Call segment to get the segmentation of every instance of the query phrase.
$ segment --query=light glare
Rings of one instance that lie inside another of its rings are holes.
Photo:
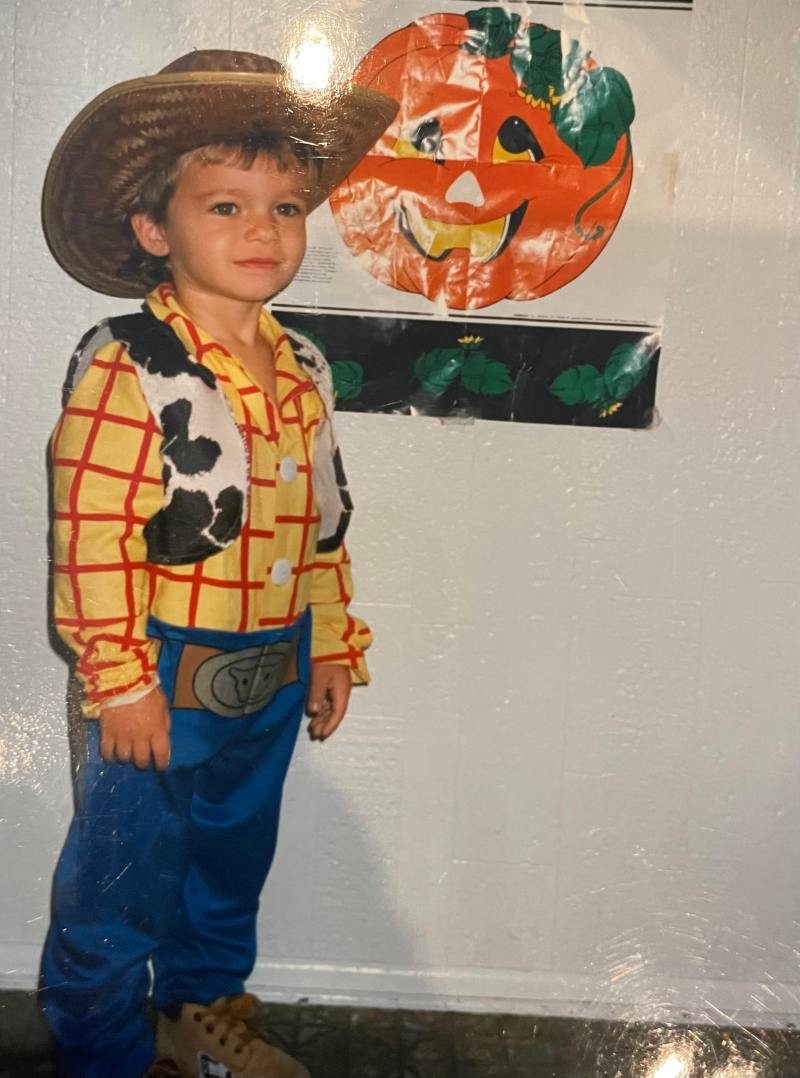
[[[302,90],[319,92],[327,89],[330,83],[333,64],[332,50],[328,40],[322,32],[311,27],[305,34],[303,40],[293,47],[287,58],[287,67],[292,79]]]
[[[672,1055],[657,1066],[657,1068],[647,1078],[686,1078],[688,1073],[686,1060],[680,1056],[676,1055]]]

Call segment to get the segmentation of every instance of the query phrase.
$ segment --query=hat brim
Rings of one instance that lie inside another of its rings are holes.
[[[309,174],[309,210],[321,204],[366,154],[395,117],[399,105],[390,97],[350,83],[323,93],[302,94],[284,75],[219,71],[172,73],[133,80],[113,86],[90,102],[67,128],[52,156],[43,188],[42,215],[44,232],[52,254],[67,273],[91,289],[111,295],[132,298],[144,295],[148,287],[118,274],[133,251],[133,237],[127,220],[136,194],[146,178],[184,153],[218,141],[271,133],[314,146],[318,165]]]

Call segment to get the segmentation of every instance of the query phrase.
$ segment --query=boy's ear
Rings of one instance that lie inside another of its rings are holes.
[[[139,245],[149,254],[157,256],[165,256],[169,254],[169,247],[163,227],[148,213],[136,213],[131,216],[130,223]]]

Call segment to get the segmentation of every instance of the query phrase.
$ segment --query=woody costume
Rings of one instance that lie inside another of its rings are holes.
[[[371,639],[368,627],[348,611],[353,586],[344,535],[352,506],[332,428],[333,395],[327,363],[312,343],[262,311],[259,330],[275,356],[276,400],[271,400],[240,360],[188,317],[169,282],[147,293],[143,314],[110,319],[86,335],[72,360],[64,411],[52,437],[55,625],[76,656],[88,720],[110,703],[133,702],[159,684],[171,709],[170,762],[165,772],[102,761],[97,722],[87,723],[87,750],[79,774],[76,811],[54,878],[52,919],[42,959],[41,999],[53,1037],[56,1064],[64,1078],[135,1078],[154,1073],[155,1039],[144,1010],[152,982],[160,1052],[175,1059],[180,1074],[226,1078],[301,1078],[306,1069],[244,1026],[252,1008],[243,986],[255,962],[257,902],[275,850],[282,786],[298,732],[313,661],[345,665],[356,683],[369,680],[363,654]],[[45,184],[42,219],[53,255],[71,275],[98,291],[129,296],[145,293],[143,281],[123,275],[133,241],[126,217],[139,185],[157,168],[202,145],[276,132],[321,148],[318,168],[309,171],[309,207],[321,203],[386,128],[397,108],[390,99],[347,84],[323,107],[303,100],[275,61],[251,54],[217,51],[184,56],[157,75],[110,88],[71,123],[54,154]]]

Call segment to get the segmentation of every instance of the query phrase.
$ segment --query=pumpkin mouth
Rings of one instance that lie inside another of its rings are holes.
[[[514,211],[501,217],[482,223],[465,225],[448,223],[425,217],[418,210],[401,205],[398,212],[398,226],[405,237],[423,256],[434,261],[441,261],[457,249],[467,249],[474,260],[481,263],[487,263],[498,257],[506,248],[519,228],[528,206],[528,201],[524,201]]]

